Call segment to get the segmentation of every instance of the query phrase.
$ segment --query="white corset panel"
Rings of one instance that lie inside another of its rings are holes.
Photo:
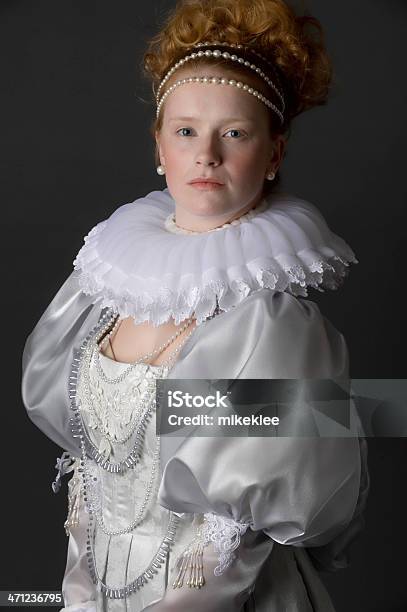
[[[95,523],[95,560],[98,577],[110,588],[122,588],[133,581],[146,570],[165,536],[171,512],[157,504],[157,493],[161,477],[159,456],[157,452],[156,419],[154,409],[146,427],[139,460],[136,466],[122,473],[110,473],[90,458],[87,463],[88,470],[94,480],[89,499],[100,518]],[[96,365],[96,361],[92,359],[89,369],[89,378],[80,374],[78,384],[77,395],[87,432],[93,444],[113,462],[124,460],[130,453],[134,445],[135,434],[134,430],[140,415],[140,394],[147,390],[149,384],[155,392],[156,378],[165,378],[169,370],[156,366],[139,364],[117,384],[110,384],[103,379]],[[97,609],[112,612],[127,611],[136,612],[164,596],[168,581],[176,577],[175,566],[176,560],[194,536],[195,528],[202,519],[202,515],[184,514],[180,520],[166,561],[157,569],[157,573],[138,590],[125,599],[108,599],[98,588],[96,595]],[[99,366],[109,379],[118,377],[128,368],[128,364],[117,362],[100,354]],[[105,531],[128,530],[139,514],[148,489],[151,494],[145,505],[144,519],[134,528],[120,534],[108,535]],[[152,468],[155,461],[156,470],[152,478]],[[92,401],[89,409],[89,393]]]

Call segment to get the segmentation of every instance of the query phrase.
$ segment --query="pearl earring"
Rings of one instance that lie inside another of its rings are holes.
[[[160,166],[157,166],[156,170],[159,175],[164,175],[165,173],[165,169],[163,165],[158,165]]]
[[[275,173],[273,171],[269,172],[266,176],[267,180],[271,180],[270,181],[274,180],[275,176]]]

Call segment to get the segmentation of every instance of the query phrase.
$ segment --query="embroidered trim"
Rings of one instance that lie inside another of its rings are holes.
[[[231,518],[227,518],[213,513],[206,513],[204,516],[204,522],[202,528],[202,534],[206,547],[209,543],[213,542],[215,550],[218,554],[219,565],[214,568],[214,575],[219,576],[231,565],[236,557],[233,551],[237,549],[240,544],[241,537],[248,529],[250,523],[238,522]]]
[[[178,573],[172,588],[181,588],[187,575],[186,586],[200,588],[206,584],[204,575],[203,554],[204,548],[212,542],[217,553],[219,563],[214,569],[214,576],[221,576],[236,558],[235,551],[240,544],[242,535],[246,532],[250,524],[241,522],[212,513],[206,513],[202,523],[198,526],[194,538],[177,560]]]

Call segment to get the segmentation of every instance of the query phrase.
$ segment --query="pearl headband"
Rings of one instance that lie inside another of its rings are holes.
[[[284,116],[274,104],[259,91],[240,81],[236,81],[235,79],[230,79],[208,76],[201,77],[188,77],[177,81],[164,93],[159,102],[157,107],[156,116],[158,117],[162,104],[168,96],[171,93],[178,87],[184,84],[194,82],[198,83],[211,84],[230,85],[246,91],[256,97],[268,107],[271,108],[279,117],[282,124],[284,121]]]
[[[256,97],[274,111],[279,117],[282,124],[284,120],[285,103],[284,96],[271,79],[257,66],[244,58],[219,49],[194,52],[182,58],[169,70],[160,83],[156,93],[157,111],[157,118],[163,102],[169,93],[171,93],[176,87],[189,82],[194,82],[235,85],[247,91]],[[266,82],[275,92],[281,101],[282,107],[280,111],[271,101],[256,90],[241,82],[234,79],[229,79],[213,77],[190,77],[186,79],[180,79],[172,86],[160,97],[160,93],[163,87],[178,68],[182,67],[186,62],[202,57],[210,57],[227,59],[245,66],[252,70]],[[232,47],[243,48],[241,45],[235,45],[227,43],[198,43],[195,47],[202,46],[222,44]],[[249,50],[268,63],[265,58],[250,48]]]
[[[200,42],[187,48],[190,49],[198,47],[215,46],[228,46],[226,47],[241,49],[249,52],[255,55],[261,59],[272,68],[274,68],[273,64],[270,61],[257,51],[250,47],[240,44],[221,41],[214,41],[210,42]]]

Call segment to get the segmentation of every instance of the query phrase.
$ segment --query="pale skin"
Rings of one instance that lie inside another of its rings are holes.
[[[269,128],[270,110],[252,95],[235,87],[226,85],[205,85],[198,83],[187,83],[177,88],[168,96],[161,109],[163,116],[162,129],[155,135],[161,163],[164,167],[167,186],[175,202],[175,222],[183,228],[203,232],[217,227],[238,218],[262,201],[265,176],[271,171],[277,172],[284,153],[285,140],[283,136],[271,137]],[[131,317],[123,320],[111,341],[114,350],[106,343],[103,351],[105,355],[120,362],[133,362],[162,345],[185,323],[176,326],[173,318],[159,327],[147,322],[136,325]],[[177,71],[167,85],[184,76],[198,76],[209,75],[243,80],[267,96],[269,92],[253,77],[244,78],[223,67],[190,70],[186,67]],[[190,326],[174,341],[154,359],[148,361],[153,365],[161,365],[196,325],[194,319]],[[201,176],[214,178],[223,184],[217,188],[203,185],[199,188],[188,184],[191,180]]]

